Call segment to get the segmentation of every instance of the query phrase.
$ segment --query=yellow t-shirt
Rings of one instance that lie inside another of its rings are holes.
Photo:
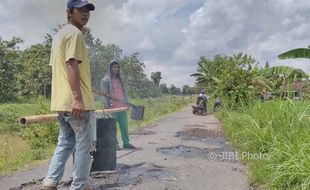
[[[61,29],[57,33],[54,37],[52,44],[50,60],[49,66],[50,64],[52,67],[52,84],[51,107],[51,111],[71,111],[72,109],[73,95],[69,84],[68,77],[68,71],[66,63],[69,59],[73,58],[80,61],[79,67],[80,75],[80,86],[82,94],[85,110],[95,110],[93,95],[91,89],[91,79],[90,66],[88,56],[88,51],[84,40],[81,31],[73,25],[68,23]]]

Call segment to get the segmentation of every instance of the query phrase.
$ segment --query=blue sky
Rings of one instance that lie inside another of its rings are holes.
[[[194,85],[194,78],[189,76],[196,71],[197,64],[199,57],[203,55],[211,59],[217,54],[231,55],[240,52],[248,53],[263,65],[268,61],[271,66],[278,65],[290,65],[310,72],[310,60],[299,59],[292,61],[278,61],[277,55],[287,50],[299,47],[308,47],[310,43],[310,1],[295,0],[161,0],[92,0],[97,9],[91,13],[91,18],[88,25],[91,29],[94,36],[101,39],[105,43],[113,43],[119,45],[127,56],[134,52],[140,52],[140,57],[146,65],[145,71],[147,74],[158,71],[162,72],[163,82],[181,87],[185,84]],[[4,40],[8,40],[15,36],[21,37],[25,41],[21,48],[34,44],[43,42],[46,33],[50,33],[55,26],[66,22],[66,15],[65,10],[66,0],[0,0],[0,35]]]

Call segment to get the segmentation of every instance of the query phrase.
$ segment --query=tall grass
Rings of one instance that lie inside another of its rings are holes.
[[[228,112],[223,112],[219,115],[223,121],[225,134],[240,152],[261,153],[269,156],[262,159],[242,159],[249,165],[250,171],[250,177],[253,182],[266,184],[271,189],[310,189],[310,108],[309,110],[310,102],[294,102],[290,101],[280,101],[258,102],[252,106],[244,108],[242,111]]]
[[[29,146],[24,140],[16,136],[10,135],[0,135],[0,175],[3,175],[11,171],[17,170],[24,162],[29,162],[31,159],[30,147]]]

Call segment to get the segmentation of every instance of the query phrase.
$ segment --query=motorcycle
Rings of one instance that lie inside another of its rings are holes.
[[[203,99],[198,97],[196,103],[195,107],[194,105],[192,106],[193,110],[193,114],[201,116],[207,115],[207,101],[203,100]]]

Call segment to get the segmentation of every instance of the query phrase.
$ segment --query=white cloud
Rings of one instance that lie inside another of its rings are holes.
[[[139,43],[138,48],[140,51],[148,51],[153,50],[155,49],[155,45],[153,43],[150,39],[150,38],[147,37],[145,38]]]
[[[217,1],[205,1],[204,5],[190,16],[190,22],[187,28],[183,29],[185,36],[181,45],[174,51],[175,59],[180,60],[196,60],[199,56],[204,55],[211,59],[216,54],[221,54],[230,55],[239,52],[249,53],[260,62],[264,63],[267,61],[272,64],[278,64],[282,62],[277,61],[277,55],[292,48],[301,47],[306,47],[309,42],[310,36],[309,32],[310,27],[306,20],[309,20],[310,15],[308,10],[310,3],[304,1],[300,4],[292,0],[280,1],[266,1],[221,0]],[[307,65],[303,65],[302,68],[306,70]]]

